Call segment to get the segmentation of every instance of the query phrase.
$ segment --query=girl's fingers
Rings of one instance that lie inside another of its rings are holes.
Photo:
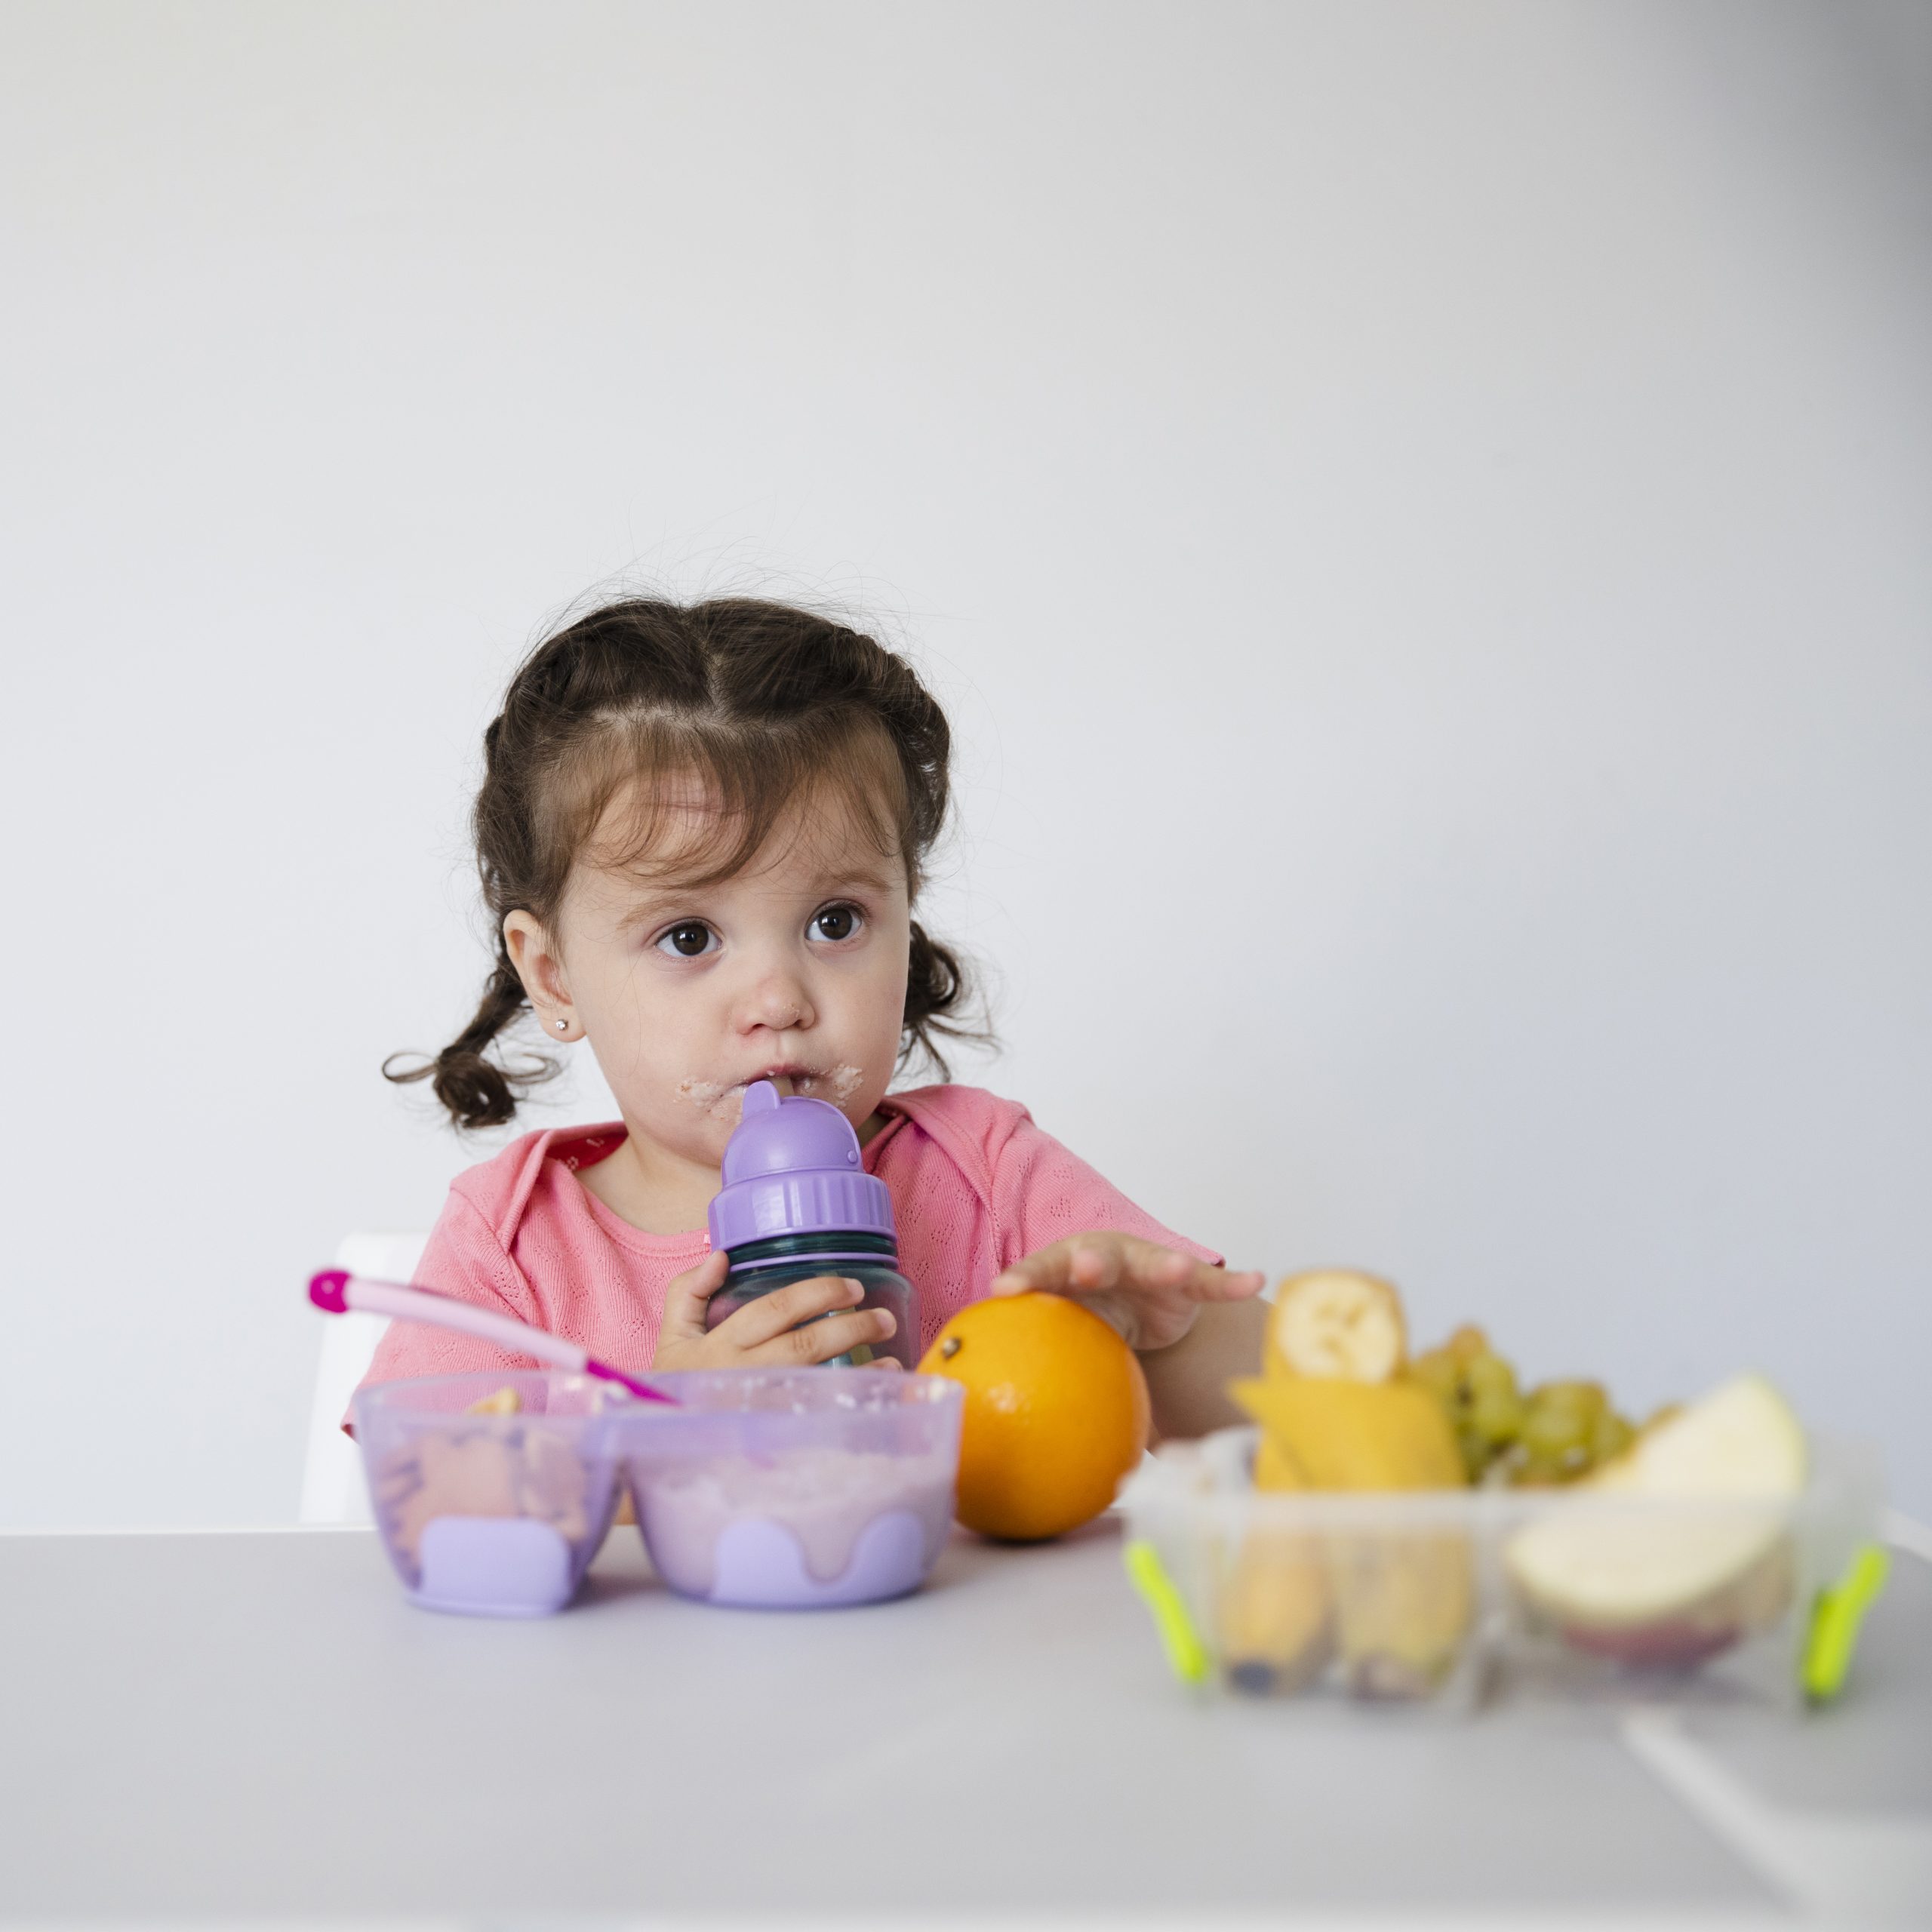
[[[996,1297],[1037,1291],[1058,1291],[1075,1285],[1074,1254],[1080,1243],[1079,1237],[1058,1241],[1030,1254],[1002,1272],[990,1284],[989,1293]]]
[[[665,1319],[654,1367],[716,1367],[749,1365],[815,1366],[861,1346],[873,1346],[891,1339],[897,1328],[890,1310],[858,1307],[865,1292],[859,1283],[844,1277],[824,1276],[796,1282],[756,1300],[708,1331],[705,1324],[706,1305],[728,1277],[728,1258],[718,1253],[667,1287]],[[897,1369],[897,1361],[880,1364]]]
[[[1228,1301],[1250,1298],[1265,1284],[1266,1276],[1258,1270],[1234,1272],[1175,1251],[1161,1249],[1148,1244],[1150,1254],[1158,1259],[1146,1261],[1138,1256],[1128,1258],[1127,1277],[1129,1284],[1179,1292],[1194,1301]]]
[[[1260,1291],[1266,1277],[1257,1270],[1235,1273],[1140,1238],[1119,1235],[1097,1234],[1068,1238],[1038,1251],[1002,1272],[991,1284],[990,1293],[997,1296],[1041,1291],[1077,1294],[1102,1292],[1115,1287],[1143,1288],[1180,1293],[1188,1300],[1222,1301],[1245,1299]]]
[[[749,1352],[823,1315],[853,1307],[864,1298],[860,1284],[845,1277],[826,1276],[795,1282],[758,1298],[720,1324],[714,1333],[732,1347]]]
[[[817,1365],[862,1345],[870,1345],[889,1339],[896,1329],[895,1320],[888,1309],[857,1309],[792,1328],[746,1353],[749,1363],[802,1366]],[[720,1335],[728,1324],[721,1324]]]
[[[673,1278],[666,1286],[662,1331],[667,1336],[685,1340],[701,1340],[705,1334],[705,1306],[724,1282],[728,1273],[728,1256],[724,1250],[714,1251],[697,1266]]]
[[[1198,1278],[1200,1300],[1228,1302],[1249,1300],[1259,1294],[1266,1284],[1266,1274],[1262,1270],[1229,1271],[1225,1269],[1209,1268],[1204,1263],[1196,1265],[1203,1270],[1203,1278]]]
[[[1118,1234],[1099,1233],[1066,1238],[1043,1247],[1003,1272],[992,1284],[991,1292],[998,1296],[1035,1291],[1068,1293],[1095,1292],[1113,1287],[1130,1277],[1131,1252],[1141,1248],[1161,1267],[1171,1258],[1188,1263],[1189,1257]]]

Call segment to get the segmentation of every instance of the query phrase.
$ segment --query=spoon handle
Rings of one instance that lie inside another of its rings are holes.
[[[338,1314],[355,1309],[465,1333],[556,1367],[613,1383],[645,1400],[672,1404],[675,1398],[590,1355],[581,1346],[546,1331],[458,1299],[417,1287],[370,1279],[337,1269],[318,1272],[309,1281],[309,1298],[318,1309]]]

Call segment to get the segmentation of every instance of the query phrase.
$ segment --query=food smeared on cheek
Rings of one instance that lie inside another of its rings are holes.
[[[864,1081],[863,1069],[851,1063],[841,1063],[822,1073],[803,1077],[795,1083],[799,1093],[811,1097],[826,1099],[841,1107],[851,1099]]]
[[[675,1097],[721,1124],[735,1127],[741,1113],[744,1084],[720,1083],[691,1076],[678,1081],[674,1091]]]

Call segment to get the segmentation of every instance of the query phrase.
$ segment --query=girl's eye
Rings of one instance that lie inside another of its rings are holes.
[[[655,943],[657,950],[684,957],[698,957],[712,949],[715,937],[712,928],[702,921],[688,921],[679,923],[666,931]]]
[[[828,907],[814,915],[810,928],[814,937],[834,943],[851,937],[863,924],[863,916],[856,906],[842,904]]]

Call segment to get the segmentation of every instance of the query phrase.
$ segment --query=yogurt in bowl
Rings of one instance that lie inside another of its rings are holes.
[[[916,1589],[930,1572],[950,1529],[957,1474],[962,1390],[946,1378],[857,1369],[678,1372],[652,1378],[679,1407],[632,1410],[609,1419],[610,1439],[635,1500],[640,1532],[659,1576],[678,1594],[714,1604],[769,1608],[826,1607],[884,1600]]]

